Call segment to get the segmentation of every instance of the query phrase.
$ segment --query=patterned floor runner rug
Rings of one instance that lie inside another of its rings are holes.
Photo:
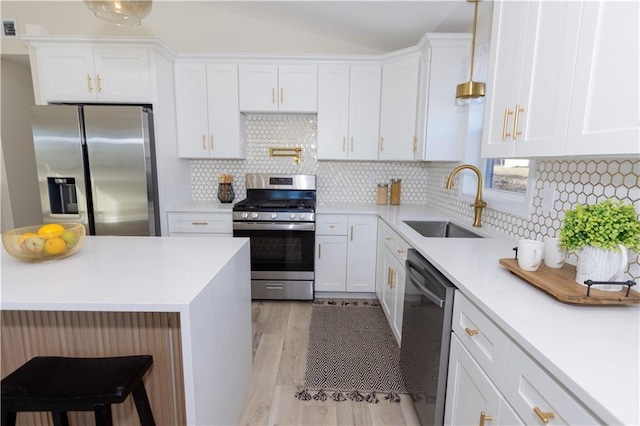
[[[297,399],[323,401],[330,399],[336,401],[349,400],[376,403],[381,399],[396,402],[400,401],[400,394],[407,393],[399,366],[399,351],[379,301],[355,300],[321,300],[313,302],[304,388],[295,394]]]

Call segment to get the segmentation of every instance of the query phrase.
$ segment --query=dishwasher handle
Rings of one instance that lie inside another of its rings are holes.
[[[409,282],[413,285],[428,299],[435,304],[440,308],[443,308],[445,304],[445,300],[438,296],[422,285],[419,278],[423,276],[417,268],[416,268],[414,263],[407,259],[407,272],[408,270],[407,278]]]

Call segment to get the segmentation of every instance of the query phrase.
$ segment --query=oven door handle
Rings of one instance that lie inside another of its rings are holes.
[[[282,230],[289,231],[287,230],[296,231],[315,231],[315,223],[284,223],[262,222],[233,222],[233,230],[264,230],[269,231],[273,230],[278,231]]]

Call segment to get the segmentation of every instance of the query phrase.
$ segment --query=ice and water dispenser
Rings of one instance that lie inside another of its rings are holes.
[[[69,177],[47,177],[49,198],[51,213],[54,214],[78,214],[77,188],[76,185],[75,178]]]

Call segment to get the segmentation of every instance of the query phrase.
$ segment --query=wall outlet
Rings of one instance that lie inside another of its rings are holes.
[[[554,182],[550,183],[544,183],[543,190],[542,188],[540,192],[541,202],[541,207],[543,212],[548,213],[553,209],[553,205],[557,198],[557,184]]]
[[[375,173],[371,172],[368,177],[369,183],[373,184],[376,183],[377,183],[377,177]]]

